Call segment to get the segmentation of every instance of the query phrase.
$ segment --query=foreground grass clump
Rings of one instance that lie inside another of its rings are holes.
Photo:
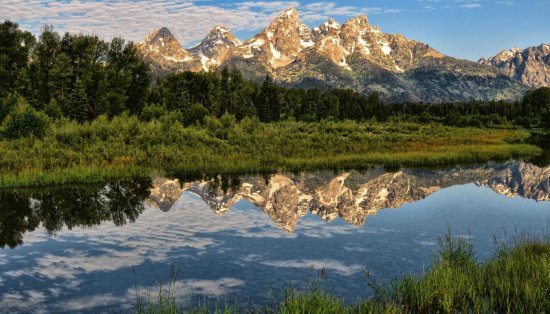
[[[507,245],[500,246],[492,258],[481,264],[476,258],[472,246],[462,238],[455,239],[448,235],[442,239],[439,253],[433,260],[432,266],[422,275],[410,275],[393,280],[388,284],[380,285],[370,280],[369,285],[373,290],[372,296],[357,304],[347,305],[342,298],[327,293],[317,287],[303,290],[289,289],[282,300],[273,304],[257,308],[246,308],[235,306],[225,306],[221,307],[203,306],[195,308],[178,307],[174,298],[163,298],[160,292],[160,303],[149,302],[145,312],[142,307],[138,307],[138,313],[305,313],[534,313],[550,313],[550,241],[519,237]],[[156,306],[157,304],[171,304],[169,308]]]
[[[42,138],[30,137],[0,140],[0,187],[43,185],[83,182],[99,182],[103,180],[140,175],[148,176],[154,173],[206,174],[219,173],[251,173],[272,172],[280,170],[295,171],[324,169],[366,168],[374,164],[383,164],[393,166],[427,166],[478,162],[537,156],[541,150],[533,145],[523,144],[529,134],[524,131],[509,129],[456,128],[433,124],[354,122],[349,121],[312,123],[289,121],[265,124],[248,117],[238,123],[229,115],[218,119],[208,117],[202,125],[183,126],[179,121],[168,116],[144,122],[133,116],[123,115],[111,119],[101,117],[89,123],[81,124],[62,119],[50,127]]]
[[[550,311],[550,245],[549,241],[533,240],[516,240],[514,244],[499,248],[493,258],[481,264],[475,259],[472,247],[462,239],[451,239],[448,235],[443,243],[438,259],[434,261],[433,266],[423,276],[408,276],[392,281],[389,287],[375,289],[376,293],[372,299],[366,301],[355,308],[356,312],[362,312],[363,308],[397,309],[401,312],[478,313],[488,312],[505,313],[540,313]]]

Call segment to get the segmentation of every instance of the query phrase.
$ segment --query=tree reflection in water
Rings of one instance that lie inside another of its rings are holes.
[[[65,226],[69,229],[76,227],[93,227],[109,220],[118,226],[135,221],[145,208],[144,203],[150,193],[151,179],[135,179],[128,181],[119,181],[101,185],[75,186],[62,186],[43,189],[32,189],[4,190],[0,191],[0,247],[6,247],[15,248],[23,243],[23,235],[27,232],[32,231],[42,225],[50,235],[54,235]]]
[[[42,226],[49,235],[54,235],[63,228],[92,227],[108,221],[118,226],[135,221],[145,209],[145,204],[165,212],[169,212],[184,192],[192,193],[200,197],[216,215],[227,215],[232,207],[242,199],[262,210],[278,227],[291,234],[296,230],[299,220],[309,213],[316,215],[321,219],[329,222],[339,218],[353,225],[362,226],[367,217],[384,208],[396,208],[423,199],[440,190],[451,186],[471,183],[491,189],[497,193],[511,197],[519,197],[542,201],[550,201],[550,167],[540,167],[530,163],[511,161],[507,163],[463,167],[459,166],[441,169],[406,169],[390,172],[380,166],[363,172],[351,171],[344,172],[322,171],[313,173],[229,176],[202,176],[198,177],[139,179],[92,186],[64,186],[41,189],[0,190],[0,246],[14,248],[23,243],[23,234]]]

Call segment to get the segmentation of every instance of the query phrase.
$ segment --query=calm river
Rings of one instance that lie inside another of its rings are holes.
[[[350,302],[368,295],[366,272],[376,279],[385,280],[407,273],[420,273],[429,266],[431,256],[437,252],[438,240],[449,228],[454,236],[466,237],[472,242],[480,259],[489,257],[495,251],[495,241],[502,241],[523,232],[538,236],[550,235],[550,168],[522,162],[508,162],[430,170],[410,168],[391,173],[377,167],[366,171],[333,172],[209,178],[196,181],[179,178],[142,179],[91,186],[67,186],[36,190],[24,189],[0,191],[0,270],[0,313],[131,312],[135,304],[136,286],[139,291],[155,290],[158,282],[168,283],[172,266],[178,274],[174,292],[182,303],[194,303],[213,296],[255,305],[268,302],[290,284],[300,285],[316,278],[321,269],[326,275],[323,284]]]

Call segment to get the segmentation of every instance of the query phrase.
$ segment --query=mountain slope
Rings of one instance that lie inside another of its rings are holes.
[[[519,48],[513,48],[509,50],[502,51],[496,55],[487,59],[483,58],[479,60],[479,64],[490,65],[500,70],[508,76],[532,88],[546,87],[550,86],[550,45],[546,44],[541,44],[540,46],[527,48],[523,50]]]
[[[289,8],[276,17],[273,22],[254,37],[242,43],[224,27],[217,27],[198,45],[184,52],[174,48],[176,55],[167,55],[160,49],[146,49],[159,46],[151,43],[151,34],[142,46],[153,70],[162,69],[160,75],[171,72],[184,71],[216,70],[226,67],[239,69],[245,78],[261,80],[269,73],[276,81],[284,85],[305,88],[317,87],[322,89],[348,88],[366,94],[377,90],[386,102],[416,101],[435,102],[480,100],[515,100],[522,96],[527,87],[505,75],[493,66],[457,59],[443,55],[426,44],[408,39],[401,35],[383,33],[378,26],[370,26],[367,16],[358,16],[341,25],[331,19],[312,30],[301,22],[297,9]],[[172,35],[168,41],[175,40]]]

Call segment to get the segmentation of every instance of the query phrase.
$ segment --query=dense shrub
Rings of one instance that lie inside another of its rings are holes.
[[[32,135],[38,137],[43,137],[50,124],[50,120],[48,116],[42,112],[39,112],[34,109],[22,98],[20,98],[17,103],[16,107],[14,107],[4,120],[2,124],[2,132],[4,137],[14,139],[25,137]]]
[[[149,104],[151,105],[146,105],[143,109],[141,113],[141,118],[146,121],[149,121],[154,119],[158,119],[165,114],[166,114],[167,110],[162,106],[157,104]]]
[[[15,108],[20,104],[22,104],[26,100],[17,93],[12,93],[7,96],[1,99],[0,100],[0,124],[1,124],[11,111]]]
[[[206,117],[209,113],[208,109],[206,109],[203,105],[196,103],[198,104],[193,104],[189,109],[187,113],[183,116],[184,121],[183,121],[185,125],[191,125],[197,123],[204,123]]]

